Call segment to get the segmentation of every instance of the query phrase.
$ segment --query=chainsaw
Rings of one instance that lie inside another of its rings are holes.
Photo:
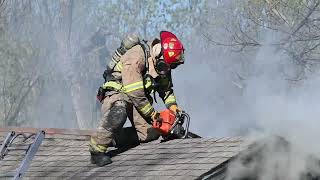
[[[176,114],[170,110],[168,109],[161,112],[160,111],[160,116],[162,120],[163,121],[154,121],[152,125],[153,125],[153,128],[157,130],[161,134],[163,139],[162,141],[166,141],[174,139],[184,139],[189,137],[189,132],[190,116],[186,113],[183,111]]]

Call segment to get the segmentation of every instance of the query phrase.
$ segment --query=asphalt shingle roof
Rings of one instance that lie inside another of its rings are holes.
[[[100,167],[90,164],[90,155],[88,151],[88,147],[89,131],[52,130],[47,128],[45,138],[23,179],[107,179],[195,179],[209,172],[224,162],[235,156],[245,148],[244,141],[241,137],[233,137],[205,139],[201,138],[193,139],[178,139],[165,142],[156,141],[140,145],[112,157],[113,163],[104,167]],[[0,163],[0,174],[4,174],[15,169],[23,156],[24,150],[18,151],[10,151]],[[0,141],[2,143],[9,129],[0,129]],[[36,129],[14,129],[24,132],[35,132]],[[22,148],[24,143],[18,141],[15,146]]]

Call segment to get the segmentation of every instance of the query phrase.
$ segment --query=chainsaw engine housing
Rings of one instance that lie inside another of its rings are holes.
[[[190,118],[187,114],[183,112],[180,114],[175,115],[172,111],[167,109],[159,113],[162,120],[161,122],[153,122],[153,128],[154,128],[160,132],[164,140],[174,139],[181,138],[186,138],[188,133]],[[186,124],[184,127],[185,119],[186,118]]]

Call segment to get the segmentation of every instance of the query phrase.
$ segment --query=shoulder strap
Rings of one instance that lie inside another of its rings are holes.
[[[148,45],[146,40],[141,40],[139,43],[142,48],[144,52],[145,58],[145,62],[146,72],[148,71],[149,67],[148,59],[150,56],[150,49],[149,45]]]

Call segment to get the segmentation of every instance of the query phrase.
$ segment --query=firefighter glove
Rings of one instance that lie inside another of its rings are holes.
[[[176,114],[178,114],[182,112],[184,110],[180,109],[177,105],[172,105],[168,108]]]
[[[100,86],[97,93],[97,97],[96,95],[98,101],[101,102],[104,100],[105,96],[106,90],[101,87]]]
[[[155,112],[152,113],[151,118],[153,122],[161,123],[162,121],[162,117],[161,119],[160,113],[155,111]]]

